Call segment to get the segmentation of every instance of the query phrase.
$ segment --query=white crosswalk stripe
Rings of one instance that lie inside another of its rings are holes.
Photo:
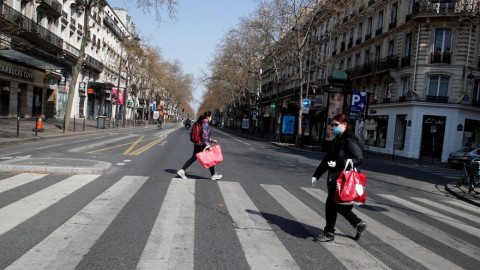
[[[2,221],[0,224],[0,235],[1,235],[24,221],[57,202],[61,199],[69,194],[94,180],[99,175],[74,175],[60,182],[27,197],[14,203],[0,209],[0,220]]]
[[[4,192],[6,191],[20,186],[31,182],[42,178],[47,175],[43,174],[23,173],[8,178],[0,181],[0,193]]]
[[[369,230],[374,231],[376,235],[380,237],[383,241],[419,263],[429,269],[440,269],[444,267],[447,269],[462,269],[462,268],[446,260],[440,256],[417,244],[404,236],[372,219],[360,211],[356,211],[357,216],[368,223]],[[326,200],[328,194],[318,189],[303,189],[320,200]]]
[[[111,222],[123,207],[148,178],[144,177],[125,176],[111,187],[94,200],[40,243],[11,265],[6,269],[24,269],[26,265],[34,269],[74,269],[90,248],[106,229]]]
[[[325,247],[348,269],[353,269],[357,268],[362,269],[390,269],[390,268],[377,259],[367,251],[351,240],[344,237],[336,237],[334,243],[328,243]],[[279,203],[299,222],[314,235],[319,235],[319,229],[316,229],[319,224],[325,224],[325,220],[319,215],[283,188],[284,187],[269,185],[261,185]],[[336,233],[342,233],[339,229]]]
[[[249,269],[300,269],[306,267],[304,263],[317,260],[316,255],[320,250],[332,258],[325,266],[336,264],[345,269],[396,269],[395,256],[378,251],[378,243],[374,245],[367,241],[373,235],[394,253],[410,259],[403,267],[412,268],[420,266],[429,269],[457,269],[468,268],[455,258],[444,256],[445,249],[451,248],[459,255],[472,261],[480,262],[480,250],[474,241],[458,235],[459,231],[467,233],[469,238],[480,238],[479,220],[476,216],[480,210],[453,199],[434,201],[414,196],[400,198],[390,194],[375,194],[381,199],[368,201],[369,210],[358,208],[354,212],[369,224],[367,232],[359,242],[348,236],[356,234],[354,228],[342,230],[345,224],[337,227],[335,241],[328,243],[312,243],[320,248],[301,257],[296,251],[305,239],[285,240],[287,231],[276,229],[264,213],[279,215],[279,211],[290,216],[293,221],[288,226],[302,227],[313,236],[319,235],[325,223],[323,209],[327,193],[319,188],[301,187],[287,187],[270,184],[259,184],[260,189],[268,198],[259,196],[238,182],[218,181],[218,190],[212,189],[224,203],[227,223],[231,223],[230,236],[238,241],[236,249],[243,261],[239,263]],[[134,226],[137,220],[132,220],[130,225],[126,225],[116,220],[119,215],[129,219],[122,210],[145,190],[150,182],[146,176],[123,176],[98,191],[55,225],[41,237],[9,260],[7,265],[0,263],[0,268],[13,269],[85,269],[92,254],[99,250],[96,242],[108,243],[113,226]],[[163,202],[158,209],[145,212],[150,218],[143,240],[138,241],[139,246],[125,247],[134,249],[132,268],[141,269],[206,269],[201,260],[197,260],[196,247],[208,233],[196,231],[196,219],[209,217],[197,215],[198,199],[205,195],[195,190],[206,183],[193,179],[172,178],[164,198],[157,198]],[[0,208],[0,248],[8,253],[2,241],[21,230],[21,223],[33,223],[31,218],[41,216],[48,208],[72,202],[70,194],[87,192],[101,182],[98,175],[78,175],[71,176]],[[40,179],[46,179],[45,175],[31,174],[19,174],[0,180],[0,193],[9,191],[8,203],[15,188]],[[424,242],[420,242],[409,236],[410,232],[430,238],[437,244],[430,246]],[[388,220],[393,219],[395,223],[387,223],[381,216]],[[454,227],[456,233],[452,233],[447,227]],[[213,210],[215,206],[201,205]],[[229,243],[218,243],[221,248]],[[422,219],[417,218],[419,213],[424,214]],[[314,268],[322,268],[319,264]]]
[[[271,227],[245,192],[239,183],[231,182],[219,182],[219,186],[228,209],[235,225],[235,230],[245,253],[248,263],[252,269],[268,269],[273,266],[279,269],[300,269],[293,258],[280,241],[273,231]]]
[[[195,210],[195,182],[182,179],[174,178],[170,185],[158,216],[136,269],[193,269],[194,263],[194,240]],[[182,242],[177,240],[182,238]]]
[[[431,210],[427,208],[408,201],[404,199],[391,195],[382,194],[378,195],[382,197],[399,204],[411,209],[427,215],[432,218],[436,219],[438,221],[445,223],[465,232],[470,234],[473,236],[478,237],[480,234],[480,229],[469,225],[464,223],[460,221],[455,218],[447,216],[435,211]]]

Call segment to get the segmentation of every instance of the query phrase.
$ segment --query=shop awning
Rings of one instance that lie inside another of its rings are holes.
[[[20,64],[30,67],[43,70],[60,70],[63,68],[47,62],[46,62],[36,58],[14,50],[0,50],[0,57],[4,58],[17,63]]]

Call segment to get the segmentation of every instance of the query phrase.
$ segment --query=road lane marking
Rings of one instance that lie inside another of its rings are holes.
[[[98,175],[75,175],[66,179],[18,201],[0,209],[0,234],[1,235],[28,219],[54,204],[63,198],[89,183],[100,176]]]
[[[413,199],[421,202],[434,207],[438,208],[442,210],[453,214],[470,220],[475,222],[480,223],[480,218],[479,216],[475,216],[464,212],[461,212],[458,210],[448,206],[439,204],[423,198],[415,197],[410,197]]]
[[[101,236],[125,205],[134,195],[149,177],[137,176],[125,176],[109,188],[62,225],[41,242],[31,249],[6,269],[22,269],[26,267],[34,269],[74,269],[97,240]]]
[[[448,200],[444,200],[444,202],[448,203],[467,210],[470,211],[477,213],[480,217],[480,208],[472,206],[473,205],[468,205],[464,203],[461,203],[457,201]]]
[[[325,223],[325,219],[310,208],[282,187],[277,185],[271,185],[261,184],[262,187],[298,222],[308,231],[314,236],[317,236],[323,232],[318,226]],[[384,264],[374,256],[364,249],[356,242],[349,238],[337,236],[334,242],[328,243],[324,246],[332,255],[336,257],[338,261],[344,265],[346,269],[389,269],[389,267]],[[337,232],[342,233],[338,229]]]
[[[228,134],[220,131],[216,131],[228,137],[230,137],[230,138],[240,142],[246,145],[252,145],[248,143],[243,141]]]
[[[462,269],[462,268],[443,258],[432,251],[414,242],[406,237],[371,218],[359,211],[356,211],[356,215],[361,219],[367,222],[369,230],[370,230],[384,242],[428,269]],[[327,197],[327,193],[319,189],[309,188],[302,188],[320,201],[325,201]]]
[[[59,146],[64,145],[64,143],[60,143],[62,144],[51,145],[43,147],[40,147],[36,148],[37,150],[49,148]]]
[[[130,153],[129,155],[139,155],[144,152],[146,151],[160,142],[167,137],[166,136],[166,135],[157,139],[142,147]]]
[[[476,246],[448,234],[448,232],[439,229],[433,226],[415,218],[401,211],[396,210],[396,209],[385,204],[381,204],[369,201],[368,205],[373,208],[377,210],[383,214],[411,228],[456,250],[466,255],[471,257],[476,260],[480,257],[480,249]]]
[[[5,155],[0,155],[0,157],[7,156],[8,156],[21,153],[22,152],[13,152],[15,153],[3,154]]]
[[[122,147],[128,145],[130,145],[134,142],[129,142],[127,143],[126,143],[118,145],[113,146],[100,149],[96,150],[94,150],[86,153],[96,153],[101,152],[103,151],[112,149]],[[144,142],[154,140],[157,138],[150,138],[148,139],[143,140]]]
[[[137,269],[194,269],[194,240],[195,218],[195,181],[173,178],[170,184],[166,195],[147,242],[137,266]]]
[[[273,265],[278,269],[300,269],[293,258],[273,231],[267,220],[263,217],[261,213],[248,196],[239,183],[235,182],[218,182],[225,203],[234,223],[236,233],[246,257],[248,263],[251,269],[271,269]]]
[[[469,225],[456,219],[447,216],[440,213],[418,205],[418,204],[410,202],[392,195],[386,194],[377,194],[386,199],[394,202],[416,211],[441,222],[447,224],[472,235],[477,238],[480,234],[480,229]]]
[[[138,143],[142,141],[142,140],[145,136],[143,135],[133,143],[131,145],[126,151],[124,151],[123,155],[127,155]]]
[[[43,174],[23,173],[17,175],[1,180],[0,181],[0,193],[1,193],[14,188],[25,184],[33,181],[37,180],[47,175]]]
[[[119,141],[131,138],[131,137],[135,137],[138,135],[128,134],[127,135],[123,135],[119,137],[115,138],[110,138],[106,141],[102,141],[95,143],[86,145],[68,150],[68,152],[80,152],[84,150],[94,148],[98,146],[105,145],[105,144]]]

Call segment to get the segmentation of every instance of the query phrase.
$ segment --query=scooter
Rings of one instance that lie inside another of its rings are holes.
[[[186,130],[187,129],[189,129],[191,125],[189,123],[185,123]]]

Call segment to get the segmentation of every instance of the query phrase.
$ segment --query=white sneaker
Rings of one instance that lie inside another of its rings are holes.
[[[222,175],[215,173],[215,174],[211,176],[211,180],[213,181],[220,180],[222,177]]]
[[[183,169],[179,169],[181,170],[177,171],[177,175],[184,179],[187,179],[186,174],[185,176],[185,171]]]

